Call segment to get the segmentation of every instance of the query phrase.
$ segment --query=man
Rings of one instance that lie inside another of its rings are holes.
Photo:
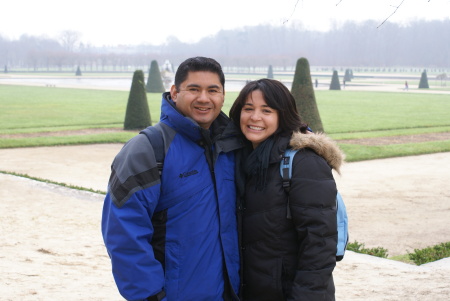
[[[103,211],[102,232],[105,244],[112,262],[113,274],[120,293],[128,300],[165,300],[169,301],[192,300],[237,300],[239,285],[239,256],[236,217],[234,170],[234,151],[242,146],[236,135],[236,130],[226,115],[221,111],[224,101],[224,75],[219,63],[212,59],[203,57],[186,59],[179,67],[175,76],[175,82],[170,91],[163,94],[160,121],[156,126],[162,133],[165,151],[164,167],[160,178],[152,146],[145,135],[138,135],[127,142],[114,160]]]

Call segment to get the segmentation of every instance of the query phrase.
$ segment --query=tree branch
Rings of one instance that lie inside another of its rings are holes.
[[[402,0],[400,4],[398,6],[394,6],[395,8],[395,9],[382,23],[378,26],[376,27],[378,28],[382,26],[392,15],[394,15],[399,8],[403,3],[406,0]],[[429,1],[431,0],[427,0]]]
[[[297,1],[291,14],[289,17],[289,18],[286,19],[283,23],[283,25],[288,22],[290,18],[291,18],[295,11],[298,3],[300,1],[298,0]]]

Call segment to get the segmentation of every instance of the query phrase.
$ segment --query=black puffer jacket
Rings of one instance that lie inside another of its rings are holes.
[[[245,188],[246,194],[242,204],[242,247],[243,269],[243,296],[245,301],[318,300],[334,300],[335,291],[332,273],[336,263],[335,259],[337,238],[336,215],[336,186],[332,173],[332,167],[338,171],[344,157],[335,143],[324,135],[318,134],[305,134],[295,133],[290,141],[291,148],[301,149],[294,157],[290,195],[290,206],[292,219],[287,219],[287,196],[282,186],[282,181],[279,170],[281,154],[288,145],[275,145],[272,150],[268,172],[266,190],[260,191],[255,189],[255,178],[247,179]]]

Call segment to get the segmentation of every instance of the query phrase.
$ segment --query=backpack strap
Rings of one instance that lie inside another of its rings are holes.
[[[162,133],[158,126],[158,124],[154,125],[156,126],[150,126],[140,132],[139,134],[145,134],[150,142],[153,148],[158,169],[160,175],[161,177],[164,162],[165,152],[164,147],[164,143]]]
[[[287,195],[287,218],[290,219],[292,218],[290,207],[289,197],[291,180],[292,174],[292,165],[295,154],[298,152],[298,149],[295,150],[291,149],[286,149],[285,153],[283,154],[282,159],[280,165],[280,172],[282,179],[282,185]]]
[[[338,191],[337,193],[336,199],[337,213],[337,217],[338,239],[337,246],[336,261],[341,261],[343,258],[345,253],[349,238],[348,229],[348,218],[345,204],[341,195]]]

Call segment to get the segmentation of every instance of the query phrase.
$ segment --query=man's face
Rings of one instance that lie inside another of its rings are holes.
[[[180,84],[180,91],[176,91],[176,87],[173,85],[170,92],[172,99],[176,105],[177,109],[184,115],[193,119],[203,128],[208,129],[212,123],[218,116],[223,106],[225,93],[219,77],[216,73],[205,71],[198,71],[194,72],[189,72],[185,81]]]

